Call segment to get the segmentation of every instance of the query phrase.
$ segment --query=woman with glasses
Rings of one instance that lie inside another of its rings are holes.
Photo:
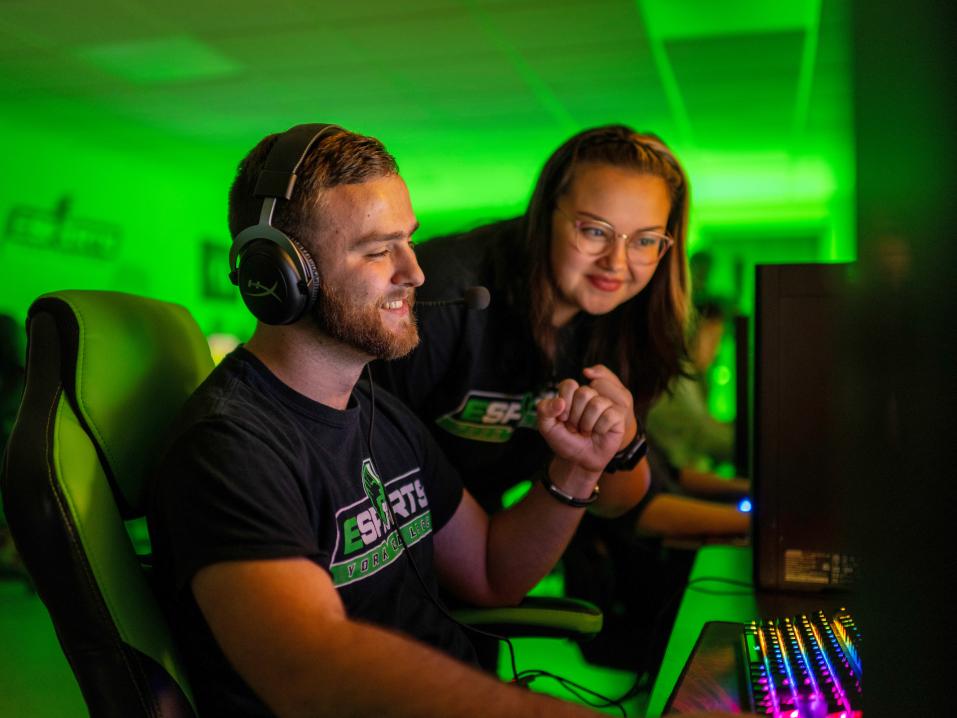
[[[606,613],[607,634],[618,641],[606,648],[599,639],[589,643],[589,658],[615,666],[606,656],[625,646],[625,667],[639,671],[646,629],[626,615],[612,618],[612,604],[627,603],[630,612],[658,613],[641,606],[640,594],[649,592],[628,552],[610,566],[607,557],[630,545],[639,514],[651,499],[641,416],[678,374],[686,357],[685,330],[689,285],[686,254],[688,182],[679,162],[661,140],[619,124],[586,130],[570,138],[547,159],[524,216],[482,226],[463,234],[430,240],[416,248],[426,278],[416,300],[445,300],[462,296],[475,285],[488,287],[492,298],[487,311],[476,311],[449,304],[416,307],[421,343],[409,356],[382,366],[376,375],[423,419],[460,473],[467,487],[489,513],[502,507],[511,489],[541,480],[556,499],[576,509],[587,506],[594,519],[583,521],[564,565],[568,593],[595,601]],[[535,427],[535,404],[568,377],[632,408],[620,450],[600,479],[600,491],[590,496],[570,496],[552,486],[545,472],[549,451]],[[476,645],[482,663],[494,671],[498,646]],[[625,514],[618,522],[595,519]]]
[[[603,476],[597,497],[555,497],[575,505],[589,504],[593,514],[618,515],[637,503],[647,491],[648,479],[640,417],[679,371],[686,352],[684,341],[688,287],[686,252],[688,184],[679,162],[661,140],[620,124],[586,130],[567,140],[544,164],[525,215],[423,243],[416,251],[427,280],[416,296],[420,301],[461,297],[467,288],[480,284],[489,288],[492,302],[486,311],[470,311],[459,305],[421,306],[417,312],[422,342],[410,356],[384,366],[378,377],[413,408],[429,426],[475,496],[490,511],[501,507],[503,493],[526,479],[543,480],[548,450],[535,429],[535,403],[569,377],[605,395],[623,398],[634,410],[620,452]]]

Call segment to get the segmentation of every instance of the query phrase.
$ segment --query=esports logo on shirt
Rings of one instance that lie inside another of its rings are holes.
[[[536,428],[536,405],[540,399],[556,396],[555,388],[548,388],[536,393],[508,394],[475,390],[470,390],[457,409],[436,419],[436,423],[445,430],[467,440],[501,443],[507,442],[517,428]]]
[[[336,587],[340,587],[372,576],[400,556],[403,549],[397,532],[401,531],[406,544],[410,547],[432,532],[432,524],[427,495],[419,478],[420,469],[416,468],[383,484],[371,460],[363,459],[359,477],[365,494],[364,498],[336,512],[337,537],[329,569]],[[393,527],[385,501],[390,502],[398,527]]]
[[[386,531],[390,528],[390,519],[386,501],[385,491],[381,481],[373,468],[371,460],[365,460],[362,465],[361,472],[362,485],[367,497],[376,511],[381,524]]]

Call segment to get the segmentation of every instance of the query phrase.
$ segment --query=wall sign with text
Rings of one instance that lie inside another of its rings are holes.
[[[105,260],[114,258],[118,255],[123,238],[123,231],[119,225],[105,221],[71,216],[72,197],[64,195],[52,209],[20,205],[13,206],[6,217],[3,236],[9,242],[35,248]]]

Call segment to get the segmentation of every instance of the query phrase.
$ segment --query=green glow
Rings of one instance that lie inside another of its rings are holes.
[[[547,575],[529,591],[528,595],[532,596],[555,597],[561,597],[565,595],[564,586],[564,575],[559,569]]]
[[[597,666],[584,661],[579,647],[571,641],[540,638],[517,638],[512,640],[516,656],[518,672],[539,669],[543,666],[561,666],[552,670],[566,679],[606,696],[621,696],[630,689],[634,681],[634,674],[626,671]],[[531,683],[530,690],[554,696],[562,700],[573,700],[568,691],[555,681],[542,678]],[[646,698],[638,695],[625,702],[626,716],[644,715],[643,708]],[[499,654],[499,677],[504,681],[512,681],[512,673],[506,649]],[[615,707],[593,709],[596,715],[620,716],[621,712]]]
[[[820,0],[780,0],[771,4],[760,0],[735,0],[731,2],[718,3],[705,0],[635,0],[644,8],[650,26],[660,37],[696,37],[772,31],[805,26],[814,8],[820,6]]]
[[[722,365],[716,369],[714,379],[716,384],[720,386],[728,384],[731,381],[732,373],[729,367]]]
[[[185,304],[206,332],[220,331],[247,337],[253,323],[238,300],[205,300],[200,293],[199,248],[203,239],[222,244],[224,275],[229,240],[225,219],[225,188],[231,179],[233,159],[227,163],[208,150],[199,153],[189,144],[140,131],[138,137],[149,140],[140,144],[125,140],[132,128],[119,122],[95,124],[94,113],[85,122],[65,123],[58,134],[26,118],[5,115],[0,122],[0,130],[19,139],[6,158],[17,171],[0,173],[0,217],[6,217],[13,207],[26,206],[48,211],[64,196],[72,198],[72,215],[114,223],[122,229],[123,241],[114,257],[95,259],[17,243],[5,236],[0,243],[0,267],[7,290],[0,297],[0,310],[21,318],[34,298],[46,291],[69,288],[100,288],[140,294]],[[57,117],[55,106],[41,116]]]
[[[43,9],[15,6],[0,19],[0,37],[26,60],[0,63],[0,128],[10,140],[0,175],[0,216],[21,205],[50,209],[64,196],[71,197],[74,215],[116,222],[126,238],[118,255],[105,261],[61,254],[0,239],[0,266],[5,286],[0,309],[22,317],[33,298],[44,291],[67,287],[98,287],[141,293],[186,304],[206,331],[246,338],[254,323],[238,300],[203,297],[198,254],[202,241],[222,248],[222,270],[226,270],[225,194],[238,160],[264,133],[305,120],[334,120],[381,138],[398,159],[426,238],[523,211],[543,161],[571,132],[588,123],[622,121],[661,133],[685,164],[692,183],[691,249],[712,251],[716,259],[714,292],[741,295],[740,309],[750,309],[750,279],[735,276],[734,263],[854,259],[854,185],[849,82],[843,59],[849,50],[847,12],[842,3],[794,0],[769,5],[748,0],[723,5],[689,0],[637,0],[631,8],[510,8],[476,3],[410,19],[403,28],[432,27],[436,37],[414,48],[394,32],[394,18],[340,35],[330,32],[326,46],[339,72],[269,72],[266,101],[258,102],[243,39],[203,34],[203,12],[165,34],[88,32],[89,44],[48,57],[71,29],[60,15],[43,20]],[[285,69],[303,62],[312,29],[280,23],[268,31],[277,44],[268,60]],[[735,94],[736,88],[753,89],[746,61],[781,69],[781,90],[753,104]],[[609,44],[568,55],[558,41],[599,26]],[[317,97],[337,100],[331,112]],[[773,39],[786,39],[776,56]],[[83,20],[100,27],[107,18]],[[428,66],[414,64],[425,53]]]
[[[708,407],[710,412],[715,419],[726,422],[733,421],[736,415],[736,378],[734,370],[735,352],[734,340],[727,328],[723,337],[714,363],[708,371],[706,377],[709,388],[708,397]]]
[[[522,481],[509,489],[502,495],[502,504],[503,508],[508,508],[522,499],[531,490],[531,482],[527,481]]]
[[[78,50],[79,57],[112,74],[135,83],[148,84],[226,76],[237,73],[241,68],[238,64],[194,39],[184,35],[133,42],[122,42],[83,47]]]
[[[807,156],[795,157],[784,152],[751,155],[736,153],[687,153],[685,163],[693,179],[696,205],[773,205],[806,204],[810,202],[824,202],[834,193],[837,184],[833,167],[827,159],[819,156]]]

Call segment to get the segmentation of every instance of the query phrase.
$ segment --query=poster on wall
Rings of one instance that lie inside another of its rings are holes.
[[[24,246],[103,260],[110,260],[118,256],[123,239],[123,229],[115,223],[72,215],[73,197],[64,194],[51,209],[26,205],[14,205],[7,214],[3,236],[6,241]]]

